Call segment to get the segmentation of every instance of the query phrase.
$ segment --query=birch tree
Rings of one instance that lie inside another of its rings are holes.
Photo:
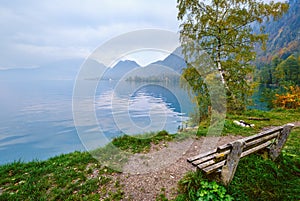
[[[252,63],[256,56],[254,49],[254,44],[259,43],[264,50],[268,36],[264,32],[262,23],[271,19],[275,20],[282,16],[288,9],[288,4],[279,2],[277,3],[252,0],[177,0],[178,14],[178,18],[181,22],[180,29],[180,38],[185,59],[189,65],[183,72],[183,77],[188,81],[190,90],[202,92],[198,93],[200,101],[204,101],[208,94],[205,84],[193,68],[189,63],[190,57],[195,54],[189,54],[196,49],[201,49],[207,52],[219,72],[220,79],[226,90],[227,101],[229,110],[240,110],[246,108],[246,102],[251,92],[251,86],[252,74],[254,67]],[[253,32],[253,26],[260,26],[259,32]],[[190,40],[194,41],[193,46],[186,42]]]

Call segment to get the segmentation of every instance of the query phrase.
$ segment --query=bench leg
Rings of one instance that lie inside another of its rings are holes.
[[[231,181],[232,180],[239,162],[241,154],[242,154],[244,144],[245,144],[243,140],[237,140],[239,141],[235,141],[232,145],[232,149],[230,153],[228,154],[226,164],[222,167],[221,178],[224,185],[228,185]]]
[[[279,155],[287,139],[289,134],[294,126],[293,124],[286,124],[283,129],[280,133],[278,137],[277,143],[272,145],[270,148],[269,153],[272,160],[275,160]]]

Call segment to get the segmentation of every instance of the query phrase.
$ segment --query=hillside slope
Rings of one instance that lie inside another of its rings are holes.
[[[271,21],[265,24],[265,32],[270,35],[268,41],[266,51],[258,50],[258,62],[269,63],[276,55],[280,58],[285,59],[292,54],[296,52],[299,52],[300,48],[300,0],[289,0],[290,7],[287,13],[282,16],[278,21]]]

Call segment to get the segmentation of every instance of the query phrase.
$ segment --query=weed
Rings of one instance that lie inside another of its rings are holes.
[[[206,179],[201,173],[202,172],[198,171],[196,172],[191,172],[186,175],[179,183],[179,188],[180,194],[176,197],[176,201],[188,200],[207,201],[219,201],[217,200],[224,201],[222,200],[227,201],[233,200],[233,197],[228,194],[227,195],[227,191],[225,187],[221,185],[216,183],[215,181],[211,182]]]

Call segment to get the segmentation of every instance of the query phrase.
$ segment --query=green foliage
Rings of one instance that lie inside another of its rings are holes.
[[[300,85],[300,55],[298,59],[297,60],[297,56],[292,54],[288,58],[284,59],[279,59],[281,58],[276,57],[272,60],[271,64],[267,64],[263,66],[260,70],[260,79],[259,79],[262,84],[273,85],[275,85],[279,87],[285,87],[295,85]]]
[[[226,135],[236,133],[240,135],[247,136],[253,134],[253,133],[257,131],[256,130],[252,128],[248,127],[242,127],[233,123],[233,119],[228,119],[225,122],[224,126],[223,135]],[[234,119],[234,120],[238,120],[236,119]]]
[[[175,200],[177,201],[186,200],[195,200],[197,191],[199,188],[203,180],[203,176],[201,172],[199,171],[195,172],[190,172],[185,175],[179,182],[178,184],[179,190],[179,194]]]
[[[285,102],[291,102],[288,103],[296,106],[293,108],[298,108],[297,103],[295,104],[293,103],[294,99],[297,102],[295,98],[290,99],[287,94],[291,94],[297,96],[297,92],[295,92],[298,86],[300,86],[300,55],[297,60],[295,55],[291,55],[284,60],[280,59],[277,56],[273,59],[271,64],[268,64],[262,67],[259,74],[259,79],[261,83],[265,86],[262,91],[262,96],[261,101],[266,102],[269,108],[272,108],[280,106],[286,106]],[[284,99],[283,101],[278,99]]]
[[[196,196],[197,201],[229,201],[234,200],[233,197],[228,194],[226,194],[226,190],[225,187],[221,186],[214,181],[214,182],[201,181],[201,188],[197,190]]]
[[[175,201],[187,200],[208,201],[224,201],[222,200],[227,201],[234,200],[233,197],[226,193],[227,191],[225,187],[219,184],[214,181],[210,182],[199,172],[189,172],[179,183],[179,188],[180,194],[176,197]]]
[[[193,94],[197,95],[197,99],[193,101],[198,103],[197,104],[198,108],[199,111],[195,111],[191,114],[192,116],[193,122],[200,122],[204,120],[208,117],[209,113],[209,106],[211,105],[209,91],[204,79],[199,74],[195,68],[185,68],[183,72],[181,80],[181,85],[186,89],[192,92],[197,92]]]
[[[165,192],[165,188],[163,188],[162,187],[161,192],[156,198],[156,201],[168,201],[168,199],[166,197]]]
[[[286,60],[284,60],[278,64],[275,70],[275,76],[279,82],[288,81],[292,82],[296,84],[300,84],[300,76],[299,78],[300,72],[300,61],[297,61],[297,60],[294,55],[290,55]]]
[[[188,68],[183,71],[183,76],[191,87],[189,88],[198,94],[201,105],[200,113],[205,113],[208,109],[210,102],[206,100],[209,96],[208,89],[205,83],[207,79],[207,73],[214,71],[218,72],[218,76],[221,80],[227,92],[228,110],[242,110],[246,108],[246,103],[250,95],[252,86],[250,82],[253,69],[251,62],[255,59],[254,44],[259,43],[265,44],[268,35],[261,32],[256,34],[252,32],[252,27],[249,25],[254,22],[262,23],[265,18],[271,16],[275,19],[279,18],[288,8],[288,4],[280,3],[273,3],[267,4],[262,1],[248,0],[250,1],[234,0],[230,1],[222,0],[200,1],[178,0],[178,19],[182,21],[180,33],[180,37],[184,56],[188,64]],[[213,64],[210,66],[208,61],[204,61],[203,54],[200,50],[204,50],[209,56]],[[192,68],[198,68],[203,64],[203,60],[206,65],[201,68],[201,76]]]

